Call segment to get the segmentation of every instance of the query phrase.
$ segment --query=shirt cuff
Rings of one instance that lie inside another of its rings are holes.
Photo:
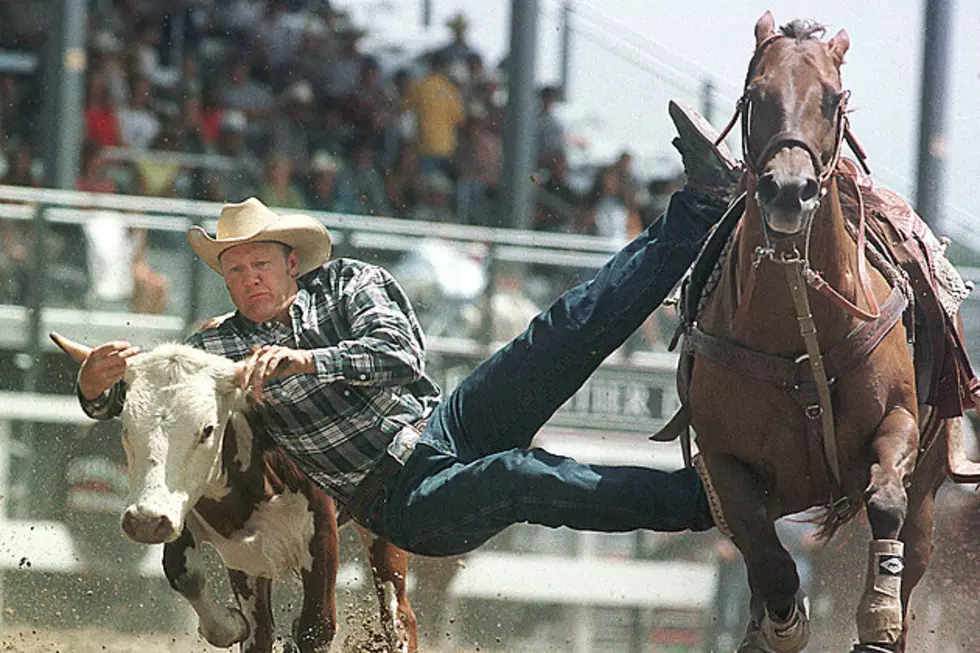
[[[313,349],[313,356],[315,373],[317,377],[326,382],[334,382],[345,379],[343,362],[340,351],[335,347]]]

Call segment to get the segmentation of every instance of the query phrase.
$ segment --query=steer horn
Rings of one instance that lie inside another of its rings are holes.
[[[91,352],[92,348],[70,340],[54,332],[50,332],[49,336],[54,343],[74,360],[80,364],[84,363]]]

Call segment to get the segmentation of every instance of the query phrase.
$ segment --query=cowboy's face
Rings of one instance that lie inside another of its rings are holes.
[[[223,276],[234,304],[243,316],[255,322],[263,322],[274,319],[288,322],[288,309],[297,292],[296,278],[298,269],[296,253],[290,250],[287,256],[285,245],[273,242],[253,242],[228,248],[221,255],[219,260]]]

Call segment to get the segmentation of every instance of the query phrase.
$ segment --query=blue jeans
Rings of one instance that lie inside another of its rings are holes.
[[[470,552],[511,524],[522,522],[604,532],[620,532],[642,529],[661,531],[704,530],[714,526],[699,477],[692,468],[669,473],[644,467],[583,464],[530,446],[533,437],[558,408],[576,392],[599,365],[657,308],[696,256],[699,240],[724,208],[701,205],[682,192],[674,195],[666,215],[612,257],[593,279],[571,289],[532,321],[528,329],[473,370],[432,414],[417,447],[399,473],[387,481],[370,513],[377,516],[365,525],[403,549],[423,555],[444,556]]]

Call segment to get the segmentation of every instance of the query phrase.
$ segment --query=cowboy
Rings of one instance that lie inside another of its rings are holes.
[[[532,438],[551,416],[659,305],[697,254],[700,239],[720,215],[725,204],[710,194],[719,179],[730,185],[736,173],[727,152],[712,145],[712,133],[703,133],[693,113],[673,112],[681,137],[675,140],[689,174],[688,188],[675,194],[666,215],[611,258],[592,280],[565,293],[521,334],[474,369],[446,399],[425,373],[424,337],[411,304],[394,278],[384,268],[345,258],[330,261],[331,237],[321,222],[302,215],[279,216],[255,199],[223,207],[214,238],[195,226],[188,233],[189,244],[201,259],[223,277],[237,311],[189,336],[189,344],[246,363],[243,384],[262,400],[253,409],[268,431],[308,475],[341,502],[359,523],[405,550],[442,557],[471,551],[511,524],[521,522],[608,532],[704,530],[714,525],[697,472],[689,468],[670,473],[642,467],[587,465],[531,447]],[[139,350],[125,342],[110,342],[94,349],[79,371],[78,392],[83,408],[91,417],[108,418],[121,412],[126,361]]]

